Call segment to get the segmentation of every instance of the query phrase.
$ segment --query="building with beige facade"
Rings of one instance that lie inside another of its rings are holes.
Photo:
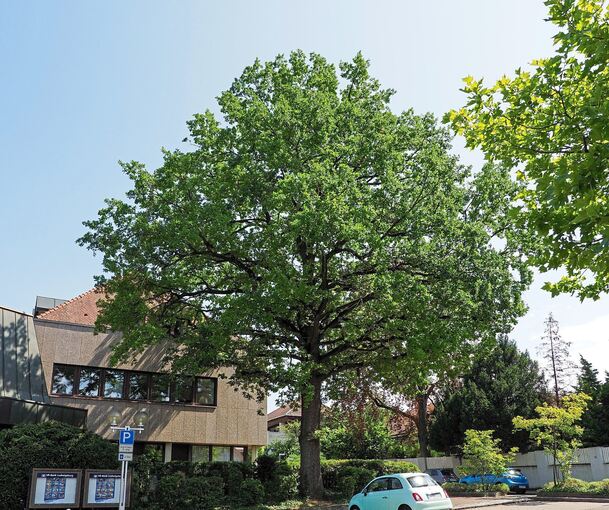
[[[87,410],[87,428],[108,439],[116,439],[108,424],[109,415],[118,410],[125,426],[132,423],[134,415],[143,408],[150,415],[145,431],[136,438],[136,454],[149,445],[159,449],[166,460],[231,460],[240,461],[254,458],[257,449],[267,443],[266,401],[258,402],[246,398],[218,376],[217,372],[189,377],[173,377],[164,369],[163,354],[161,348],[150,348],[144,352],[132,364],[110,367],[111,350],[120,337],[117,333],[95,333],[93,328],[98,312],[97,302],[104,295],[93,289],[81,295],[50,308],[37,305],[33,321],[48,395],[54,404]]]

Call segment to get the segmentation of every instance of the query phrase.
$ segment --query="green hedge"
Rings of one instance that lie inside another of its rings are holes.
[[[13,509],[25,508],[30,475],[33,468],[117,469],[117,446],[90,432],[59,422],[50,421],[39,424],[20,425],[0,431],[0,508]]]
[[[570,478],[556,485],[552,482],[551,482],[538,491],[538,494],[548,494],[550,495],[563,493],[599,496],[609,496],[609,479],[593,482],[588,482],[574,478]]]
[[[454,493],[466,492],[475,493],[496,492],[506,494],[510,492],[509,486],[505,483],[493,484],[489,489],[489,486],[482,484],[447,483],[441,485],[447,492]]]
[[[278,504],[295,498],[298,493],[298,465],[267,456],[260,456],[255,464],[231,462],[209,462],[201,463],[179,462],[163,463],[159,453],[151,449],[133,462],[132,510],[164,510],[168,508],[179,508],[183,510],[210,510],[216,507],[234,508],[266,504]],[[32,467],[88,469],[118,469],[117,446],[90,432],[57,422],[47,422],[41,424],[17,426],[0,432],[0,508],[17,509],[25,506]],[[321,465],[324,483],[329,498],[346,499],[359,490],[373,478],[386,474],[419,471],[417,466],[409,462],[374,460],[324,460]]]
[[[324,487],[327,492],[327,496],[331,499],[340,499],[347,498],[360,491],[369,481],[378,476],[389,474],[411,472],[419,472],[420,468],[416,465],[412,463],[404,461],[371,460],[365,459],[350,459],[348,460],[324,460],[321,464]]]

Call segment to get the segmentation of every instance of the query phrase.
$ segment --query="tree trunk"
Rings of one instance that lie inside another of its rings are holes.
[[[417,430],[419,446],[419,457],[426,458],[430,456],[428,440],[427,413],[427,395],[423,393],[416,396],[417,412]]]
[[[300,476],[300,489],[301,495],[314,499],[320,499],[323,495],[323,487],[321,474],[320,457],[320,440],[315,436],[320,427],[321,417],[321,389],[322,379],[313,375],[311,382],[313,389],[313,393],[312,398],[306,398],[304,395],[301,400],[301,422],[299,442],[301,455]]]

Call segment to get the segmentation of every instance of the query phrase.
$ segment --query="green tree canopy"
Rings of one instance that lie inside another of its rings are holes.
[[[471,368],[463,378],[460,384],[446,389],[435,410],[430,431],[430,441],[433,449],[455,454],[464,440],[465,431],[469,429],[494,430],[503,451],[513,447],[526,450],[528,446],[528,435],[524,432],[513,432],[513,416],[520,415],[528,418],[534,416],[535,409],[547,395],[545,380],[536,361],[532,360],[527,352],[519,352],[515,342],[501,336],[496,347],[489,352],[484,352],[476,358]]]
[[[499,160],[518,169],[518,176],[524,184],[514,215],[524,227],[535,234],[537,242],[529,247],[533,259],[542,271],[565,266],[568,274],[557,282],[545,284],[553,294],[576,291],[582,298],[594,297],[609,290],[609,145],[609,10],[607,0],[545,0],[549,10],[549,20],[559,28],[554,38],[556,53],[551,57],[534,61],[531,70],[517,69],[513,78],[504,77],[491,86],[471,77],[465,78],[464,92],[469,96],[465,108],[448,113],[446,117],[456,132],[465,135],[468,147],[480,147],[490,160]]]
[[[196,373],[213,367],[234,367],[225,374],[245,392],[262,396],[266,390],[283,389],[284,397],[302,399],[301,454],[302,492],[315,497],[322,493],[318,431],[323,383],[340,372],[373,365],[379,371],[392,369],[395,360],[407,357],[413,367],[451,361],[435,354],[461,350],[469,340],[486,341],[511,325],[524,309],[520,296],[530,279],[504,214],[515,189],[505,168],[487,165],[475,176],[450,154],[450,137],[430,115],[419,116],[408,110],[396,116],[388,107],[392,94],[369,75],[367,63],[361,55],[337,68],[322,57],[295,52],[267,63],[255,62],[219,98],[222,121],[208,111],[189,122],[193,150],[165,151],[162,167],[150,172],[136,161],[122,165],[133,184],[125,200],[109,200],[96,219],[85,223],[89,229],[80,242],[102,255],[106,277],[98,278],[109,294],[96,325],[124,333],[114,359],[134,354],[147,346],[173,338],[175,348],[167,352],[175,370]]]
[[[598,371],[582,356],[580,356],[580,369],[577,378],[576,392],[588,394],[591,398],[580,422],[583,428],[582,442],[584,446],[605,446],[609,444],[609,378],[606,376],[604,383],[599,378]]]
[[[563,481],[571,476],[571,467],[575,459],[575,451],[582,445],[581,440],[583,429],[580,424],[583,415],[590,400],[589,396],[583,393],[575,393],[564,396],[560,407],[544,404],[536,408],[537,416],[529,419],[517,415],[513,420],[515,429],[529,431],[531,438],[537,446],[541,447],[554,458],[553,471],[555,485],[559,480],[559,472]]]

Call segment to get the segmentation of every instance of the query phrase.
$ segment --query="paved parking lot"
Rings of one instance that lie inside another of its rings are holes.
[[[499,510],[503,509],[508,510],[609,510],[609,503],[601,503],[595,502],[589,503],[585,502],[553,502],[532,500],[532,501],[517,503],[516,502],[505,505],[497,506],[488,506],[489,510]],[[490,500],[487,498],[463,498],[453,497],[451,499],[455,509],[464,508],[470,508],[478,506],[483,509],[490,502],[499,503],[499,500]],[[504,500],[506,503],[517,498],[512,497]]]
[[[511,505],[495,508],[503,508],[513,510],[521,509],[524,510],[537,510],[535,509],[544,510],[609,510],[609,503],[600,503],[596,502],[592,503],[572,502],[559,502],[537,501],[532,501],[524,503]]]

